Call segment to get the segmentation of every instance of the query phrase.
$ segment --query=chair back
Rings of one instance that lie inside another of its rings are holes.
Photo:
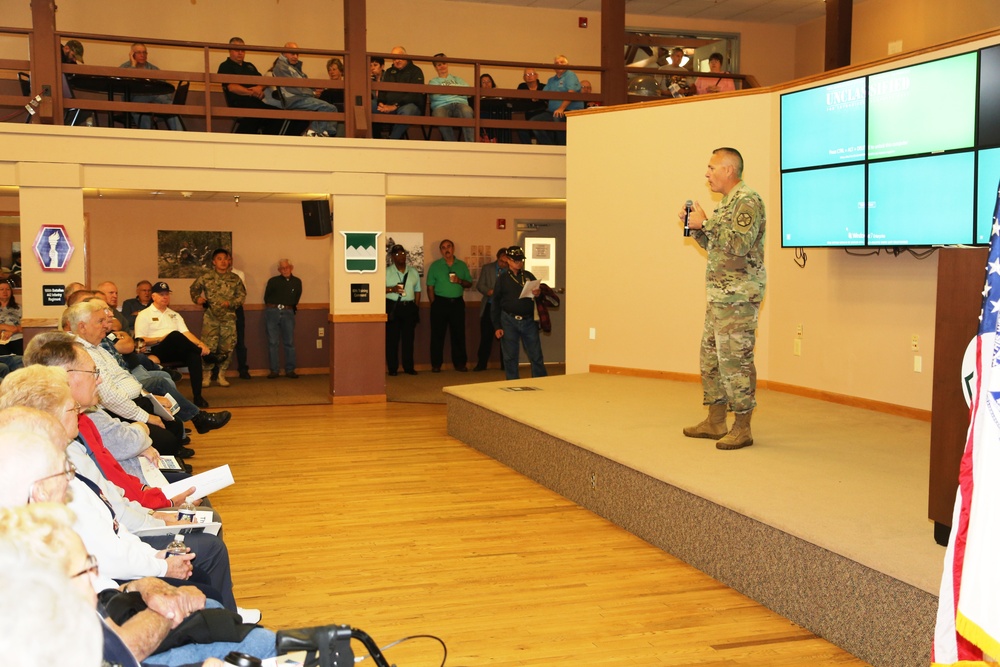
[[[187,99],[190,83],[189,81],[179,81],[176,87],[172,103],[176,105],[185,105]]]
[[[31,91],[30,74],[23,72],[17,72],[21,93],[24,97],[31,97]]]

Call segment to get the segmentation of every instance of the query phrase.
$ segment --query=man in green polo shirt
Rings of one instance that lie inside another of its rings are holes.
[[[463,296],[464,290],[472,286],[471,274],[467,265],[454,255],[455,247],[452,241],[446,239],[441,241],[439,248],[442,258],[433,262],[427,270],[426,279],[427,292],[431,305],[431,334],[430,351],[432,372],[440,372],[443,358],[445,335],[450,331],[453,364],[457,371],[466,372],[467,355],[465,340],[465,304]]]

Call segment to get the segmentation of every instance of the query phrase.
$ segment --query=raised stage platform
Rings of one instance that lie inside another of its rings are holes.
[[[716,451],[714,441],[686,439],[680,430],[704,415],[698,384],[600,374],[582,374],[448,387],[448,433],[683,560],[875,666],[928,665],[944,551],[935,541],[927,510],[930,425],[926,422],[770,391],[760,391],[753,426],[755,446],[735,451]]]

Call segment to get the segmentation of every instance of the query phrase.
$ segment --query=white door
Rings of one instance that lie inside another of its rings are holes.
[[[565,282],[565,220],[516,220],[517,244],[523,247],[526,255],[525,268],[542,281],[558,292],[561,302],[560,307],[548,309],[552,325],[551,333],[541,333],[541,344],[545,363],[565,363],[565,313],[566,305]],[[521,363],[529,363],[522,348],[521,353]]]

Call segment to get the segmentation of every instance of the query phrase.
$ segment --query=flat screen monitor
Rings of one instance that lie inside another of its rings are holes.
[[[974,147],[977,91],[977,51],[957,56],[872,75],[868,79],[868,159],[908,156],[969,148]]]
[[[842,164],[865,160],[866,80],[861,77],[820,87],[781,95],[781,166],[783,170]]]
[[[1000,148],[994,148],[978,152],[977,179],[976,216],[976,244],[989,244],[992,231],[993,221],[1000,199]]]
[[[979,130],[978,143],[980,147],[991,147],[1000,146],[1000,45],[981,50],[980,65],[979,104]]]
[[[788,247],[820,247],[861,246],[865,244],[865,168],[863,164],[793,172],[782,174],[782,245]]]
[[[868,246],[913,246],[973,244],[973,235],[975,172],[975,152],[968,152],[876,162],[869,165],[868,194]]]

